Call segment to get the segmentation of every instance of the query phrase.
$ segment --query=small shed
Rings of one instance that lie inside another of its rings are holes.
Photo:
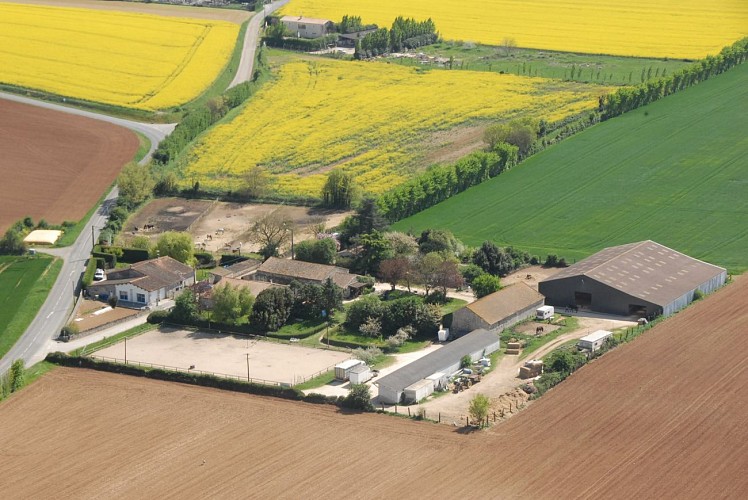
[[[336,379],[344,381],[350,379],[350,373],[351,369],[359,365],[363,364],[363,361],[355,359],[350,359],[335,365],[334,370]]]
[[[427,380],[431,380],[433,383],[435,391],[442,391],[447,390],[449,381],[448,376],[442,372],[438,372],[425,378]]]
[[[412,384],[404,389],[404,398],[406,403],[415,403],[429,396],[434,390],[434,384],[433,380],[427,379],[422,379]]]
[[[611,337],[612,332],[604,330],[599,330],[579,339],[577,346],[579,349],[594,352],[601,348],[607,339]]]
[[[349,370],[349,377],[351,384],[361,384],[366,382],[372,378],[372,373],[370,367],[364,363],[356,365]]]

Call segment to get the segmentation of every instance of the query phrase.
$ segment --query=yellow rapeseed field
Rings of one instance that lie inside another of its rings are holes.
[[[601,86],[484,72],[435,70],[429,71],[378,62],[345,62],[330,60],[296,61],[282,65],[278,80],[263,88],[232,121],[215,127],[188,152],[181,167],[185,183],[200,182],[201,187],[234,190],[243,188],[243,174],[258,164],[273,173],[275,191],[284,195],[318,197],[329,168],[336,167],[355,173],[359,184],[370,193],[381,193],[426,167],[431,160],[427,156],[438,135],[453,134],[459,125],[485,123],[528,116],[553,121],[597,106],[599,96],[611,89]]]
[[[292,0],[283,10],[285,14],[327,18],[339,22],[343,15],[359,15],[366,22],[388,27],[397,15],[421,19],[432,18],[441,34],[447,39],[472,41],[492,45],[499,45],[504,38],[514,38],[519,47],[547,49],[561,51],[619,55],[679,58],[698,58],[717,53],[724,47],[748,34],[748,0],[584,0],[562,1],[536,0],[491,0],[452,2],[443,0]]]
[[[229,22],[158,16],[136,13],[0,3],[0,82],[17,86],[37,89],[65,96],[144,110],[158,110],[185,103],[197,97],[213,82],[228,62],[238,35],[239,25]]]

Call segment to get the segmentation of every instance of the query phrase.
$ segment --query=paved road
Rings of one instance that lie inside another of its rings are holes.
[[[150,141],[151,147],[147,155],[141,161],[141,165],[147,162],[159,143],[169,134],[174,130],[176,124],[156,124],[139,122],[110,116],[40,100],[37,100],[9,93],[0,92],[0,99],[5,99],[48,109],[86,117],[107,122],[127,128],[145,135]]]
[[[74,244],[70,247],[54,250],[54,254],[65,259],[57,280],[50,292],[47,299],[26,331],[9,352],[0,361],[0,374],[5,373],[15,359],[24,359],[27,367],[45,358],[50,339],[56,336],[67,321],[74,299],[80,291],[79,281],[92,248],[92,226],[97,236],[106,222],[108,210],[114,205],[118,192],[115,187],[87,224]]]
[[[264,6],[263,13],[256,13],[251,19],[247,28],[245,36],[243,49],[239,67],[235,76],[229,86],[231,88],[241,83],[248,81],[252,78],[252,72],[256,49],[258,42],[260,28],[266,16],[288,3],[289,0],[276,1]]]

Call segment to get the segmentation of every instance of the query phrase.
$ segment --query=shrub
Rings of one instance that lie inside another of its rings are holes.
[[[461,358],[460,363],[460,367],[463,368],[468,368],[472,366],[472,359],[470,355],[466,355]]]
[[[358,348],[353,351],[353,356],[368,365],[373,365],[383,354],[382,350],[377,347],[371,346],[366,348]]]
[[[147,322],[151,324],[160,324],[167,320],[170,315],[169,311],[163,310],[157,310],[150,313],[147,318]]]
[[[352,384],[348,395],[341,401],[341,406],[346,408],[367,411],[374,411],[374,408],[371,402],[371,396],[369,388],[366,384]]]
[[[490,406],[490,401],[488,397],[480,393],[474,396],[470,402],[468,410],[470,416],[474,423],[482,426],[488,414]]]
[[[23,359],[18,359],[13,362],[11,366],[9,375],[10,379],[10,391],[15,392],[23,387],[25,380],[25,367]]]
[[[97,263],[98,263],[97,259],[90,258],[86,264],[86,268],[83,275],[82,282],[83,287],[86,288],[92,284],[95,272],[97,268]]]
[[[71,322],[62,328],[60,333],[60,337],[65,338],[70,338],[80,333],[80,329],[76,323]]]

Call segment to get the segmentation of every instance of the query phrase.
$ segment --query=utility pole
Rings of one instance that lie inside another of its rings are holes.
[[[92,251],[95,246],[95,229],[93,225],[93,223],[91,227],[92,237]]]
[[[125,337],[124,342],[124,352],[125,364],[127,364],[127,337]]]
[[[249,353],[246,354],[247,366],[247,377],[249,383],[250,381],[250,368]]]

